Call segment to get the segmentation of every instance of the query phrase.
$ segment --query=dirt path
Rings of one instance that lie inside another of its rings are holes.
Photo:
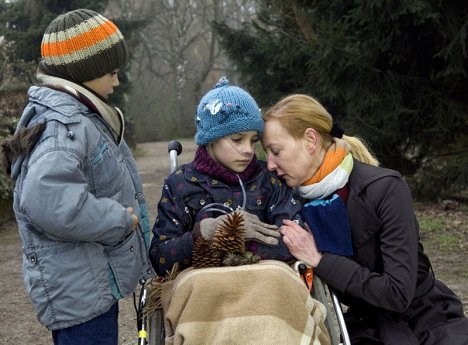
[[[15,221],[10,221],[0,225],[0,294],[1,298],[0,309],[0,344],[34,344],[39,345],[52,344],[50,332],[37,321],[32,305],[23,285],[22,274],[22,258],[21,245]],[[150,217],[150,224],[153,224],[156,213],[156,204],[159,200],[160,193],[164,179],[169,174],[169,161],[167,149],[167,142],[160,142],[156,143],[145,143],[139,144],[136,159],[140,172],[148,205]],[[119,345],[133,345],[137,343],[136,319],[132,298],[128,298],[120,302],[120,314],[119,318],[120,328]],[[193,158],[195,147],[191,140],[181,140],[184,149],[178,160],[179,164],[187,162]]]
[[[37,320],[30,301],[24,289],[22,278],[22,261],[21,246],[15,222],[11,221],[0,226],[0,294],[1,298],[0,309],[0,336],[1,344],[52,344],[50,334]],[[148,204],[151,224],[153,223],[156,212],[156,203],[158,202],[163,182],[169,171],[169,160],[167,150],[167,142],[139,144],[136,158],[142,179]],[[436,248],[425,247],[433,263],[436,276],[440,272],[444,277],[447,284],[459,294],[467,307],[468,293],[466,287],[468,280],[466,264],[468,258],[467,245],[462,245],[459,252],[444,253]],[[132,299],[128,298],[120,303],[120,345],[132,345],[137,343],[136,320]],[[178,160],[180,164],[190,161],[194,156],[195,147],[191,140],[182,140],[183,151]],[[466,214],[464,211],[460,223],[467,224]],[[463,225],[464,240],[466,244],[466,226]],[[459,273],[454,275],[445,275],[446,271]]]

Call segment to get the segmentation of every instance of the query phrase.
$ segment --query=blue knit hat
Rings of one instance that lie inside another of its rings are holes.
[[[264,129],[264,124],[261,116],[259,107],[251,95],[241,88],[234,86],[229,86],[228,80],[223,76],[211,91],[209,91],[201,100],[197,108],[196,119],[196,124],[197,132],[195,136],[195,141],[197,145],[206,145],[220,138],[236,133],[248,131],[256,131],[261,135]]]

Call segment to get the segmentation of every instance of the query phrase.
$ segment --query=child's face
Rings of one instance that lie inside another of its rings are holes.
[[[113,93],[113,88],[119,85],[118,75],[118,71],[116,70],[109,73],[99,78],[89,81],[82,83],[97,93],[102,97],[108,99],[109,95]]]
[[[255,131],[250,131],[246,132],[242,132],[233,134],[219,139],[207,145],[207,150],[211,158],[212,158],[228,169],[237,173],[240,173],[244,171],[250,163],[254,157],[256,144],[259,140],[259,134]]]

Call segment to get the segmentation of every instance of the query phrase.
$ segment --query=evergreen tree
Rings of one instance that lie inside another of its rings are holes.
[[[240,30],[233,30],[223,23],[216,24],[222,39],[222,45],[243,76],[245,84],[262,106],[269,106],[283,96],[292,93],[306,93],[318,98],[350,135],[358,135],[366,139],[383,166],[394,168],[409,176],[428,166],[449,167],[454,160],[467,159],[466,135],[468,128],[468,61],[467,56],[468,2],[460,0],[437,1],[433,0],[384,1],[302,0],[258,0],[258,17]],[[467,168],[457,170],[449,173],[441,169],[436,169],[436,174],[445,174],[439,188],[456,181],[466,185]]]
[[[73,9],[82,8],[87,8],[100,12],[104,10],[109,0],[101,0],[97,1],[89,0],[22,0],[6,2],[2,0],[0,7],[2,10],[0,14],[0,36],[4,36],[4,39],[15,44],[14,60],[33,61],[38,61],[40,54],[40,46],[43,34],[49,23],[58,15]]]
[[[126,142],[130,147],[135,148],[137,143],[137,138],[135,137],[134,124],[134,119],[131,113],[127,111],[127,95],[131,92],[132,84],[128,77],[131,65],[130,61],[132,60],[133,54],[137,47],[140,43],[136,34],[138,31],[143,29],[148,23],[147,19],[135,19],[131,20],[119,19],[115,19],[114,22],[118,27],[124,36],[127,44],[127,60],[124,66],[120,69],[118,74],[120,83],[119,87],[114,89],[114,93],[110,95],[109,100],[118,107],[124,110],[125,118],[125,131],[124,133]]]
[[[9,49],[10,55],[8,59],[15,62],[13,67],[18,75],[24,75],[25,62],[29,66],[33,65],[33,72],[27,71],[34,76],[37,65],[41,55],[40,47],[43,34],[50,22],[60,14],[79,8],[87,8],[103,14],[109,3],[107,0],[20,0],[7,2],[4,0],[0,0],[0,37],[14,47]],[[115,22],[125,37],[129,48],[127,62],[131,61],[131,53],[137,43],[132,34],[145,25],[146,21],[132,21],[121,19],[110,18]],[[119,73],[121,85],[111,97],[111,101],[125,111],[126,105],[124,95],[132,88],[126,75],[131,63],[127,63]],[[135,145],[133,133],[127,131],[126,136],[131,146]],[[128,124],[127,128],[131,128],[131,118],[126,118]]]

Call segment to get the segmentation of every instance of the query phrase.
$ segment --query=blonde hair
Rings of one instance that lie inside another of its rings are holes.
[[[263,115],[263,120],[266,122],[272,119],[277,119],[290,135],[297,139],[301,138],[307,128],[314,128],[319,134],[322,145],[326,147],[331,143],[332,137],[330,134],[333,124],[333,118],[321,104],[315,99],[307,95],[299,94],[293,94],[282,99],[266,111]],[[378,166],[379,162],[372,154],[360,137],[343,135],[342,139],[350,145],[353,157],[360,161],[371,165]]]

